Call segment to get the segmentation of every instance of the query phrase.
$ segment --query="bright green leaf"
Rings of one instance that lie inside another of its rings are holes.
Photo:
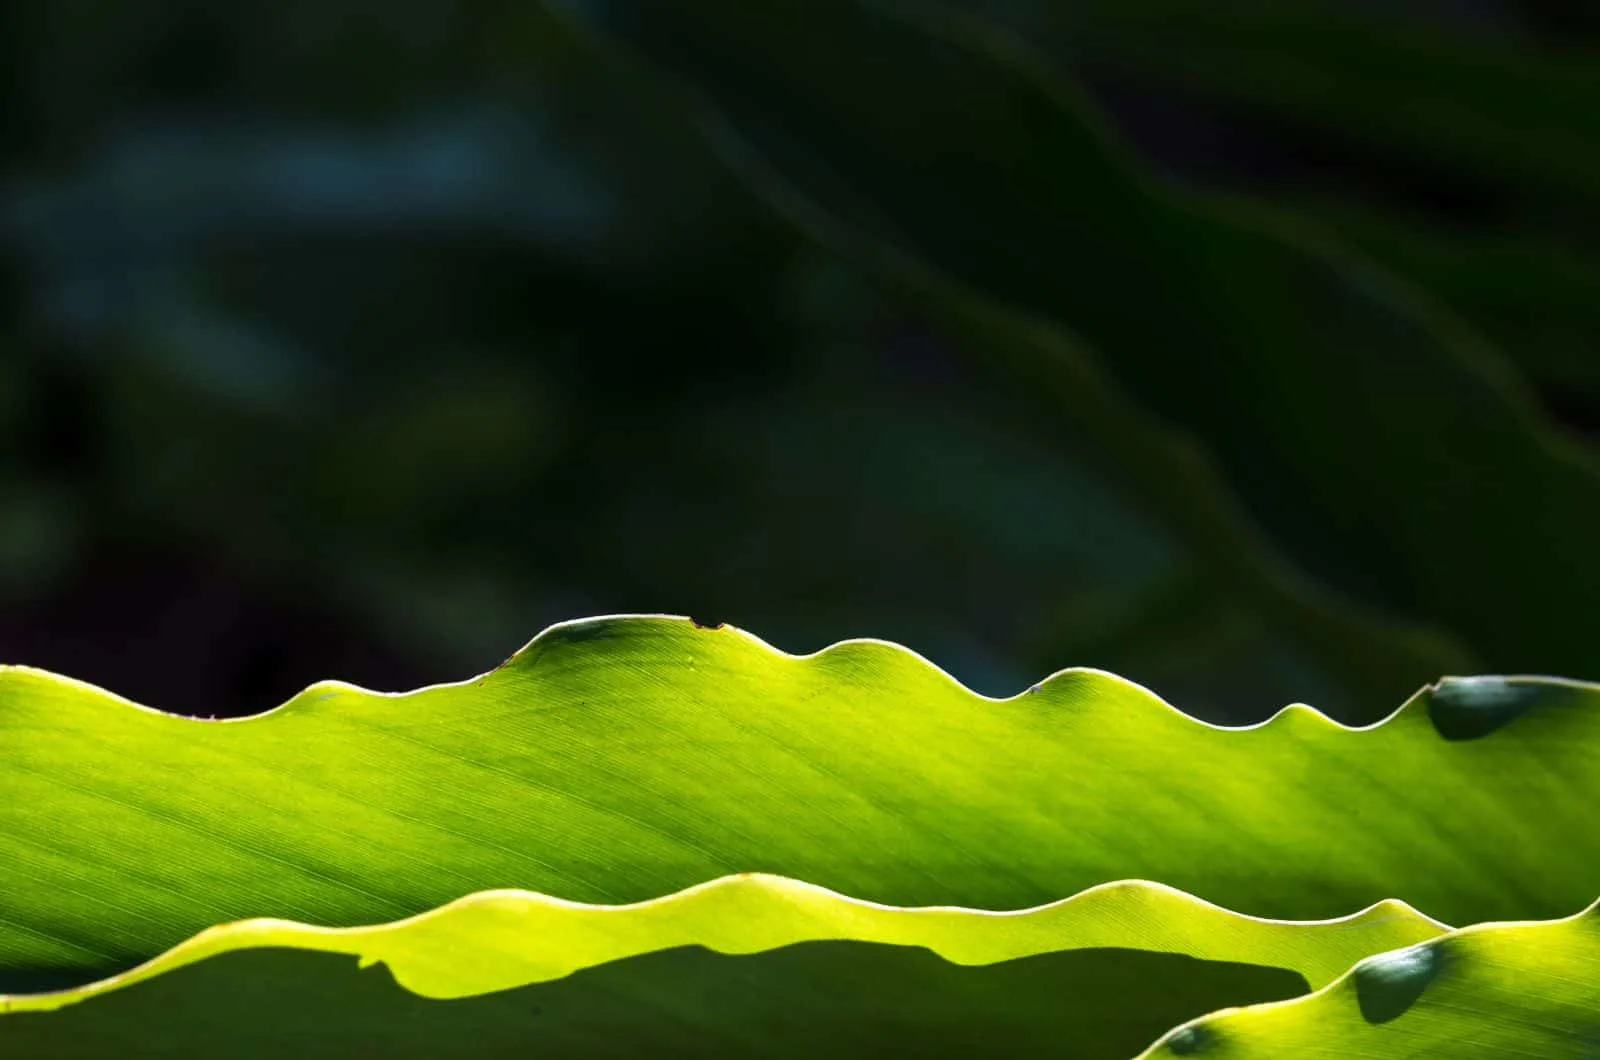
[[[1204,961],[1245,963],[1289,969],[1319,988],[1367,955],[1435,937],[1447,929],[1403,904],[1385,901],[1351,917],[1312,923],[1264,920],[1230,912],[1158,884],[1136,881],[1106,884],[1044,907],[1007,913],[936,906],[911,909],[864,902],[784,877],[749,874],[727,877],[646,902],[626,905],[586,905],[524,891],[479,892],[412,919],[371,927],[328,928],[270,919],[239,921],[206,930],[139,968],[80,988],[0,998],[0,1012],[44,1012],[85,1001],[220,954],[249,949],[288,948],[358,956],[363,967],[383,962],[401,986],[428,998],[460,998],[558,979],[589,967],[668,949],[698,945],[722,954],[754,954],[804,942],[838,940],[923,947],[958,965],[984,965],[1066,950],[1116,948],[1178,953]]]
[[[0,1051],[9,1056],[80,1060],[132,1055],[188,1060],[206,1058],[333,1060],[372,1056],[393,1060],[442,1060],[537,1056],[616,1060],[750,1056],[805,1060],[819,1056],[1020,1057],[1063,1052],[1079,1060],[1126,1060],[1176,1024],[1223,1005],[1296,996],[1305,989],[1298,977],[1281,969],[1203,962],[1172,954],[1131,950],[1085,950],[1043,955],[981,967],[961,967],[922,949],[819,941],[749,956],[727,957],[701,949],[670,950],[588,969],[565,979],[454,1001],[432,1001],[402,991],[381,970],[357,974],[347,959],[303,951],[265,950],[231,953],[64,1011],[0,1017]]]
[[[1424,692],[1381,726],[1351,731],[1302,706],[1251,729],[1223,730],[1188,718],[1143,689],[1099,671],[1069,670],[1010,700],[980,698],[910,651],[876,641],[846,642],[813,656],[790,657],[739,631],[645,616],[556,625],[488,676],[396,696],[319,683],[270,714],[222,723],[161,715],[74,681],[23,668],[0,669],[0,990],[80,983],[134,966],[209,926],[262,915],[336,926],[410,917],[475,891],[516,887],[589,903],[641,901],[730,873],[767,871],[884,904],[1024,909],[1118,879],[1153,879],[1246,914],[1302,919],[1338,916],[1393,896],[1449,923],[1570,914],[1600,891],[1600,844],[1587,810],[1600,795],[1600,692],[1588,685],[1528,679],[1451,682]]]
[[[1196,1056],[1218,1060],[1274,1060],[1290,1056],[1319,1055],[1365,1060],[1405,1060],[1446,1056],[1477,1060],[1589,1060],[1600,1045],[1600,912],[1594,910],[1554,923],[1487,924],[1456,931],[1432,941],[1365,959],[1333,985],[1303,998],[1220,1013],[1174,1031],[1145,1057]]]
[[[801,1056],[824,1044],[837,1055],[866,1056],[881,1042],[933,1056],[971,1047],[973,1034],[1018,1056],[1065,1037],[1079,1056],[1126,1057],[1172,1025],[1224,1005],[1283,998],[1330,981],[1360,957],[1436,937],[1446,929],[1399,903],[1385,903],[1342,920],[1307,924],[1265,921],[1228,912],[1157,884],[1112,883],[1035,910],[1002,913],[946,908],[905,909],[865,903],[782,877],[750,875],[723,879],[635,906],[586,906],[520,891],[482,892],[405,922],[337,930],[274,920],[251,920],[212,928],[136,970],[85,987],[0,1001],[0,1052],[65,1058],[141,1048],[160,1055],[337,1055],[355,1039],[361,1050],[383,1056],[480,1056],[539,1049],[559,1055],[725,1055],[757,1045],[760,1053]],[[309,953],[357,955],[363,968],[382,962],[400,985],[424,997],[452,999],[494,993],[484,1004],[423,1006],[345,965],[342,973]],[[763,960],[710,960],[712,953],[763,956]],[[966,971],[945,967],[910,948],[923,948]],[[267,951],[300,950],[289,960]]]

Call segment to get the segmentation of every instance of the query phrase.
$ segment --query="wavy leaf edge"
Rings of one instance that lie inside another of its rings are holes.
[[[1357,1008],[1361,1018],[1350,1023],[1373,1029],[1403,1017],[1414,1003],[1423,998],[1449,960],[1446,947],[1544,944],[1550,937],[1587,944],[1590,970],[1600,966],[1600,898],[1579,912],[1559,919],[1486,922],[1446,931],[1431,939],[1363,958],[1333,981],[1292,999],[1222,1009],[1175,1027],[1134,1060],[1158,1060],[1163,1057],[1211,1054],[1221,1057],[1262,1055],[1262,1045],[1272,1048],[1271,1034],[1304,1029],[1306,1025],[1340,1018],[1345,1008]],[[1496,968],[1490,988],[1502,988],[1517,979],[1515,966]],[[1482,1057],[1534,1055],[1521,1046],[1507,1052],[1483,1045]],[[1572,1042],[1570,1034],[1555,1032],[1566,1044],[1585,1048],[1594,1044],[1594,1037]],[[1553,970],[1571,983],[1594,982],[1591,977],[1571,977],[1571,968]],[[1334,1050],[1351,1043],[1325,1035],[1316,1035]],[[1240,1035],[1240,1030],[1262,1036],[1253,1041]],[[1544,1028],[1535,1020],[1527,1020],[1525,1028]],[[1435,1055],[1412,1051],[1407,1056]]]
[[[805,654],[781,650],[752,632],[724,623],[709,623],[683,615],[641,612],[609,614],[562,621],[549,625],[497,666],[463,680],[445,681],[401,691],[378,691],[337,679],[317,680],[275,707],[251,715],[208,717],[172,713],[128,698],[96,684],[27,664],[0,664],[0,691],[11,681],[42,682],[90,696],[107,704],[205,725],[234,725],[264,722],[280,715],[307,708],[337,692],[355,693],[365,697],[401,699],[432,691],[463,688],[481,683],[505,671],[535,664],[543,649],[564,641],[581,641],[610,634],[613,624],[642,628],[657,623],[691,627],[712,635],[735,636],[777,658],[790,662],[815,663],[852,650],[882,651],[911,660],[966,695],[990,704],[1008,703],[1039,692],[1061,680],[1087,676],[1121,687],[1198,727],[1219,732],[1251,732],[1303,719],[1325,728],[1352,733],[1370,732],[1389,725],[1440,692],[1456,700],[1494,698],[1519,685],[1600,690],[1598,684],[1540,674],[1479,675],[1446,675],[1423,687],[1388,714],[1366,725],[1346,725],[1307,703],[1291,702],[1261,721],[1239,725],[1218,724],[1190,715],[1145,685],[1093,666],[1066,666],[1011,696],[991,696],[978,692],[918,651],[889,640],[871,637],[846,638]]]
[[[599,965],[668,949],[697,945],[725,955],[755,954],[803,942],[842,941],[922,947],[957,965],[976,966],[1066,950],[1109,947],[1177,953],[1201,959],[1285,967],[1302,975],[1313,989],[1324,987],[1362,957],[1435,939],[1452,929],[1399,900],[1389,899],[1344,917],[1292,922],[1237,913],[1166,885],[1144,880],[1112,881],[1030,909],[1000,911],[951,906],[898,907],[854,898],[802,881],[760,872],[722,877],[647,901],[615,905],[576,902],[526,890],[479,891],[415,916],[373,926],[327,927],[274,918],[254,918],[211,927],[133,969],[73,988],[33,994],[0,995],[0,1014],[55,1011],[227,953],[259,948],[290,948],[356,957],[362,970],[383,963],[401,987],[432,1000],[462,998],[555,980]]]

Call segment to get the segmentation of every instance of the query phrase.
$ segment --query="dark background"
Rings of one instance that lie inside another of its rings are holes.
[[[1600,486],[1591,457],[1600,408],[1600,22],[1585,3],[1209,4],[1151,0],[965,2],[939,48],[919,42],[927,27],[820,1],[814,81],[772,73],[809,46],[806,4],[716,23],[727,40],[697,45],[668,8],[629,20],[628,4],[302,0],[16,0],[0,8],[0,76],[6,78],[0,314],[0,660],[50,667],[168,710],[221,715],[262,711],[323,676],[393,691],[486,670],[551,621],[600,613],[662,611],[733,623],[797,653],[854,635],[902,641],[988,694],[1009,694],[1069,664],[1108,667],[1209,718],[1251,721],[1294,699],[1369,721],[1445,670],[1547,671],[1595,679]],[[896,135],[855,137],[824,99],[833,90],[890,116]],[[869,234],[940,276],[933,288],[876,259],[847,234]],[[763,160],[755,173],[700,119],[710,112]],[[1005,343],[1043,320],[1051,339]],[[796,189],[817,211],[784,207]]]

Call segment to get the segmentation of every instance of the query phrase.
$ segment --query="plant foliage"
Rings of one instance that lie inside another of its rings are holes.
[[[912,652],[878,641],[847,641],[811,656],[789,656],[738,630],[664,617],[611,617],[556,625],[486,676],[397,696],[322,682],[265,716],[218,722],[163,715],[77,682],[21,667],[0,671],[0,879],[8,900],[0,934],[0,971],[10,991],[0,1037],[71,1057],[133,1032],[141,1013],[211,1013],[164,1046],[179,1054],[217,1041],[216,1012],[257,1020],[216,996],[242,980],[287,1005],[305,974],[338,982],[329,952],[387,966],[399,984],[431,999],[530,991],[552,1026],[491,1022],[490,1037],[584,1054],[598,997],[620,990],[647,1010],[594,1056],[669,1040],[661,1019],[695,1025],[682,1055],[712,1055],[760,1036],[766,1007],[707,1015],[694,998],[726,977],[774,991],[811,1019],[864,1028],[881,1009],[899,1011],[866,1040],[880,1042],[949,1010],[964,1029],[1005,1024],[1020,1044],[1068,1033],[1087,1056],[1129,1056],[1168,1029],[1218,1008],[1278,1001],[1323,988],[1364,957],[1426,943],[1454,953],[1449,924],[1562,916],[1590,902],[1600,861],[1584,809],[1596,799],[1597,688],[1547,679],[1443,680],[1373,727],[1349,729],[1299,705],[1254,728],[1223,729],[1186,717],[1140,687],[1096,670],[1064,671],[1008,700],[979,697]],[[458,1017],[376,991],[369,973],[329,989],[325,1001],[421,1023]],[[961,975],[898,952],[910,946],[972,968]],[[438,1027],[407,1047],[449,1055]],[[1001,985],[1040,968],[1032,993]],[[871,993],[840,1008],[841,982]],[[861,987],[862,968],[887,982]]]

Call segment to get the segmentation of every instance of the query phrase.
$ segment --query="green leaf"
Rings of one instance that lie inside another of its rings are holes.
[[[653,901],[627,906],[580,905],[522,891],[481,892],[411,920],[373,927],[332,929],[270,919],[214,927],[137,970],[82,988],[0,1000],[0,1046],[7,1054],[69,1057],[139,1047],[163,1055],[267,1055],[357,1047],[384,1056],[493,1055],[494,1050],[555,1050],[558,1055],[720,1055],[757,1041],[762,1051],[797,1056],[822,1044],[845,1055],[872,1055],[874,1042],[922,1043],[919,1055],[968,1048],[970,1035],[1013,1040],[1007,1050],[1019,1056],[1054,1038],[1072,1040],[1079,1056],[1126,1057],[1172,1025],[1220,1006],[1287,997],[1330,981],[1360,957],[1435,937],[1446,929],[1399,903],[1388,902],[1342,920],[1308,924],[1266,921],[1234,914],[1153,883],[1109,884],[1039,909],[1006,914],[945,908],[904,909],[866,903],[781,877],[748,875],[722,879]],[[423,997],[455,999],[548,984],[481,1004],[424,1006],[345,967],[303,958],[308,953],[357,955],[363,968],[382,962],[400,985]],[[764,956],[763,960],[710,960],[709,953]],[[596,1049],[596,1008],[604,1015],[602,1045]],[[263,951],[300,950],[291,960]],[[944,967],[921,948],[969,972]],[[398,1043],[385,1026],[406,1028]],[[617,994],[631,1002],[616,1013]]]
[[[1116,879],[1153,879],[1250,915],[1304,919],[1338,916],[1393,896],[1449,923],[1569,914],[1600,891],[1600,843],[1587,814],[1600,792],[1595,687],[1533,678],[1441,682],[1375,728],[1347,730],[1306,707],[1290,707],[1259,727],[1227,731],[1188,718],[1143,689],[1100,671],[1069,670],[1007,701],[981,698],[908,650],[876,641],[845,642],[813,656],[786,656],[745,633],[662,617],[602,618],[554,626],[491,674],[398,696],[323,682],[268,715],[223,723],[161,715],[72,680],[18,667],[0,671],[0,969],[12,989],[83,982],[135,966],[209,926],[262,915],[335,926],[409,917],[478,890],[519,887],[582,902],[637,902],[734,872],[772,872],[882,904],[1024,909]]]
[[[593,1058],[762,1056],[767,1057],[1022,1057],[1063,1050],[1082,1060],[1126,1060],[1171,1026],[1218,1006],[1293,996],[1304,989],[1297,976],[1278,969],[1199,962],[1173,954],[1128,950],[1070,951],[975,968],[957,966],[921,949],[818,941],[751,956],[727,957],[696,948],[667,951],[588,969],[566,979],[457,1001],[431,1001],[405,993],[380,971],[356,975],[347,960],[304,951],[260,950],[229,954],[62,1012],[0,1016],[0,1047],[8,1055],[74,1060],[138,1054],[173,1060],[290,1056],[334,1060],[357,1056],[433,1060],[532,1055]]]
[[[911,909],[864,902],[785,877],[749,874],[723,878],[650,901],[626,905],[588,905],[519,890],[480,892],[414,918],[372,927],[328,928],[269,918],[213,926],[136,969],[78,988],[0,998],[0,1012],[45,1012],[95,998],[206,959],[241,950],[281,947],[358,956],[362,967],[383,962],[400,985],[426,998],[460,998],[558,979],[586,968],[663,950],[697,945],[726,955],[759,953],[803,942],[841,940],[926,948],[957,965],[985,965],[1064,950],[1115,948],[1180,953],[1198,960],[1255,964],[1292,970],[1317,988],[1331,981],[1361,957],[1437,936],[1448,929],[1399,902],[1383,902],[1353,916],[1322,922],[1270,921],[1231,912],[1158,884],[1136,880],[1107,884],[1045,906],[1010,913],[935,906]]]
[[[1219,208],[1144,177],[1060,76],[1022,47],[962,22],[908,15],[901,5],[843,0],[741,4],[721,0],[619,1],[586,9],[593,24],[685,85],[727,151],[755,161],[791,200],[791,216],[807,212],[1013,310],[1048,321],[1090,342],[1113,379],[1160,418],[1202,439],[1254,516],[1314,575],[1390,612],[1456,631],[1492,666],[1582,672],[1592,656],[1582,620],[1600,587],[1588,550],[1600,533],[1600,476],[1591,457],[1552,432],[1498,356],[1414,299],[1401,283],[1272,213]]]
[[[1594,909],[1554,923],[1485,924],[1453,932],[1434,940],[1368,958],[1330,986],[1303,998],[1222,1012],[1174,1031],[1144,1057],[1196,1056],[1226,1060],[1312,1055],[1389,1060],[1445,1056],[1482,1060],[1558,1060],[1591,1058],[1600,1042],[1600,913]]]

